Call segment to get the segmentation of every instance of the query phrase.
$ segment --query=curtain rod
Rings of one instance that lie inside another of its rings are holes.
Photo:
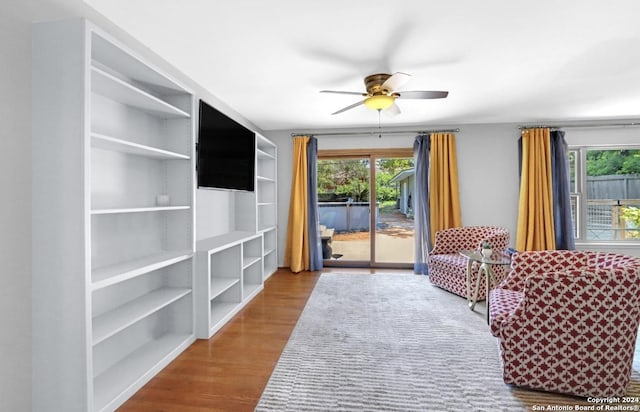
[[[293,137],[305,135],[306,136],[334,136],[357,135],[372,135],[370,136],[393,134],[415,134],[440,133],[456,133],[460,131],[458,127],[454,129],[421,130],[419,131],[414,130],[400,131],[386,131],[382,130],[376,131],[351,131],[346,132],[304,133],[291,133],[292,138]]]
[[[540,128],[558,129],[571,128],[594,128],[621,127],[635,127],[640,126],[640,123],[630,122],[632,123],[599,123],[585,124],[583,125],[579,124],[557,125],[522,125],[517,128],[521,130],[525,129]]]

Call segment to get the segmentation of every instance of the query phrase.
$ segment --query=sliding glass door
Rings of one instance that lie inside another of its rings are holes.
[[[361,157],[357,158],[340,158],[318,159],[318,201],[321,238],[323,249],[323,257],[325,261],[353,262],[369,262],[371,258],[370,211],[370,162],[368,158]]]
[[[414,248],[413,244],[414,234],[412,197],[414,192],[413,159],[411,149],[394,149],[393,153],[388,151],[365,152],[361,150],[326,154],[320,153],[318,164],[318,202],[324,263],[328,266],[386,267],[412,267]],[[385,155],[387,152],[396,156]]]
[[[376,158],[376,166],[375,170],[376,188],[375,193],[377,214],[375,224],[375,263],[392,263],[412,265],[414,261],[414,237],[413,198],[415,191],[415,177],[413,163],[413,158]]]

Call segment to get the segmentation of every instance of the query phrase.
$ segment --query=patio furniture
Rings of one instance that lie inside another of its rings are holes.
[[[490,292],[490,329],[492,334],[499,338],[504,382],[525,387],[586,397],[623,397],[629,383],[640,317],[640,259],[612,253],[556,250],[550,251],[522,252],[514,254],[510,272],[503,282]]]
[[[324,225],[320,225],[320,234],[322,253],[324,261],[332,258],[332,251],[331,242],[334,234],[335,228],[328,228]]]
[[[464,250],[480,250],[485,242],[490,243],[495,254],[502,254],[508,246],[510,238],[509,232],[504,228],[492,226],[467,226],[436,231],[434,246],[428,257],[429,279],[435,285],[460,296],[471,299],[467,289],[467,266],[468,260],[459,253]],[[479,275],[480,263],[475,261],[471,263],[469,282],[475,286]],[[502,281],[507,271],[503,266],[498,265],[492,269],[496,284]],[[478,295],[475,300],[484,300],[486,296],[486,281],[485,276],[481,276],[478,284],[479,288]]]

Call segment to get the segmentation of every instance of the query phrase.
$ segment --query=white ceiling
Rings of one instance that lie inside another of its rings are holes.
[[[378,114],[362,106],[335,116],[331,113],[358,100],[358,96],[320,94],[321,89],[364,91],[363,77],[371,73],[403,71],[414,76],[402,90],[449,90],[449,98],[438,100],[398,100],[402,113],[394,118],[382,116],[382,126],[439,125],[508,122],[524,123],[595,119],[627,119],[640,117],[640,2],[636,0],[540,0],[536,1],[478,0],[340,0],[309,1],[295,0],[85,0],[91,6],[263,130],[336,128],[378,126]]]

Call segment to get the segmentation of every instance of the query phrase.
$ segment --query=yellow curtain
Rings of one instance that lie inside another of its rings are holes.
[[[451,133],[431,133],[429,188],[430,222],[431,238],[435,239],[436,231],[449,228],[461,226],[461,218],[456,154],[455,135]]]
[[[522,134],[522,161],[518,219],[517,230],[516,249],[526,251],[555,249],[551,163],[550,128],[538,128],[536,129],[523,129]]]
[[[308,241],[308,218],[307,201],[308,197],[307,160],[307,144],[309,140],[308,136],[294,137],[292,179],[288,222],[284,261],[285,265],[290,267],[291,272],[297,273],[310,268],[309,246]]]

